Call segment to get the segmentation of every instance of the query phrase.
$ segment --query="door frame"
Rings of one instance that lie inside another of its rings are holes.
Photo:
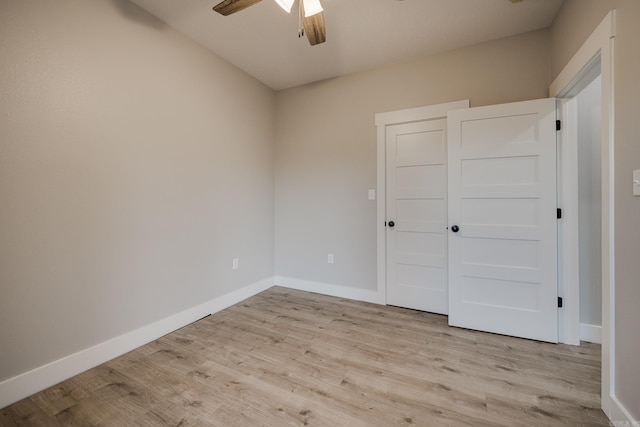
[[[387,286],[386,279],[387,275],[386,260],[387,255],[386,228],[385,224],[386,220],[386,127],[394,125],[431,120],[446,119],[448,111],[459,109],[469,108],[469,99],[458,101],[408,109],[379,113],[375,114],[375,124],[377,128],[377,206],[376,220],[377,240],[377,299],[385,304],[387,303],[386,294]]]
[[[568,155],[563,156],[561,171],[565,189],[562,201],[566,212],[578,212],[577,198],[570,196],[577,193],[577,166],[570,154],[570,150],[577,150],[575,104],[570,100],[592,81],[599,71],[601,78],[601,128],[602,159],[601,168],[602,202],[602,337],[601,406],[609,419],[623,419],[624,413],[615,396],[615,309],[614,182],[615,165],[614,160],[614,76],[615,10],[611,10],[552,83],[549,90],[551,97],[570,99],[562,103],[561,109],[566,125],[561,133],[562,143],[568,146],[562,148]],[[567,303],[561,328],[564,338],[572,342],[579,341],[579,284],[578,270],[574,268],[563,268],[560,291],[566,296]],[[577,215],[570,215],[565,217],[562,234],[561,260],[575,262],[578,248]]]

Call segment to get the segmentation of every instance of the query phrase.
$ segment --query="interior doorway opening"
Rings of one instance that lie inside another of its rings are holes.
[[[624,419],[624,412],[615,398],[615,288],[615,249],[614,174],[615,170],[614,157],[614,68],[613,53],[615,49],[615,10],[608,13],[601,23],[578,50],[552,83],[549,92],[550,96],[562,99],[560,110],[563,118],[568,118],[567,123],[576,122],[574,103],[570,101],[599,75],[601,79],[601,121],[600,126],[601,156],[600,169],[601,189],[601,299],[601,353],[602,357],[601,388],[602,408],[610,419]],[[561,277],[561,291],[567,293],[575,301],[579,301],[579,281],[574,273],[579,271],[578,228],[577,220],[572,226],[566,222],[561,233],[563,245],[561,251],[563,259]],[[563,328],[559,331],[565,343],[579,343],[579,303],[568,305],[561,312]],[[574,170],[570,162],[565,161],[571,156],[563,155],[563,161],[562,178],[565,182],[572,179],[577,180],[577,161]],[[578,197],[564,191],[564,202],[578,212]],[[569,125],[562,130],[563,141],[578,141]],[[564,154],[569,154],[566,149],[573,144],[563,144],[561,149]]]
[[[590,342],[601,343],[602,312],[601,308],[602,280],[602,267],[601,263],[602,249],[602,226],[601,155],[602,146],[601,135],[601,76],[599,75],[575,96],[577,110],[578,210],[579,289],[579,298],[580,340]]]

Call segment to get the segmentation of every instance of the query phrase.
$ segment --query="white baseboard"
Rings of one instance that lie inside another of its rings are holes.
[[[259,293],[273,286],[275,280],[271,277],[244,287],[140,328],[34,369],[9,379],[0,382],[0,408],[3,408],[22,399],[121,355],[150,342],[206,316],[222,310]]]
[[[619,401],[615,396],[610,396],[610,407],[611,413],[610,415],[611,425],[617,427],[640,427],[640,423],[638,420],[634,420],[631,414]]]
[[[332,296],[379,304],[386,304],[384,295],[377,291],[350,287],[298,279],[288,277],[276,276],[273,283],[277,286]]]
[[[602,344],[602,330],[601,326],[580,323],[580,340],[593,343]]]

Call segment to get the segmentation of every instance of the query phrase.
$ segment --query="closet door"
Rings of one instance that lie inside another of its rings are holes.
[[[386,145],[387,237],[387,304],[438,313],[446,314],[448,306],[447,281],[447,253],[446,238],[447,216],[446,119],[438,119],[387,126],[386,131]]]
[[[448,202],[449,220],[448,243],[449,325],[551,342],[558,341],[557,281],[556,116],[555,99],[538,100],[452,111],[448,115]]]

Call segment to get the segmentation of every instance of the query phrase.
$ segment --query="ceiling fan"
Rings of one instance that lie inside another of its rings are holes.
[[[309,41],[312,46],[326,42],[326,30],[324,21],[323,10],[319,0],[299,0],[299,12],[302,20],[303,28],[299,32],[299,36],[306,34]],[[261,1],[262,0],[225,0],[214,6],[213,10],[225,16],[227,16],[245,9]],[[288,13],[290,13],[295,0],[275,0],[278,5]]]

